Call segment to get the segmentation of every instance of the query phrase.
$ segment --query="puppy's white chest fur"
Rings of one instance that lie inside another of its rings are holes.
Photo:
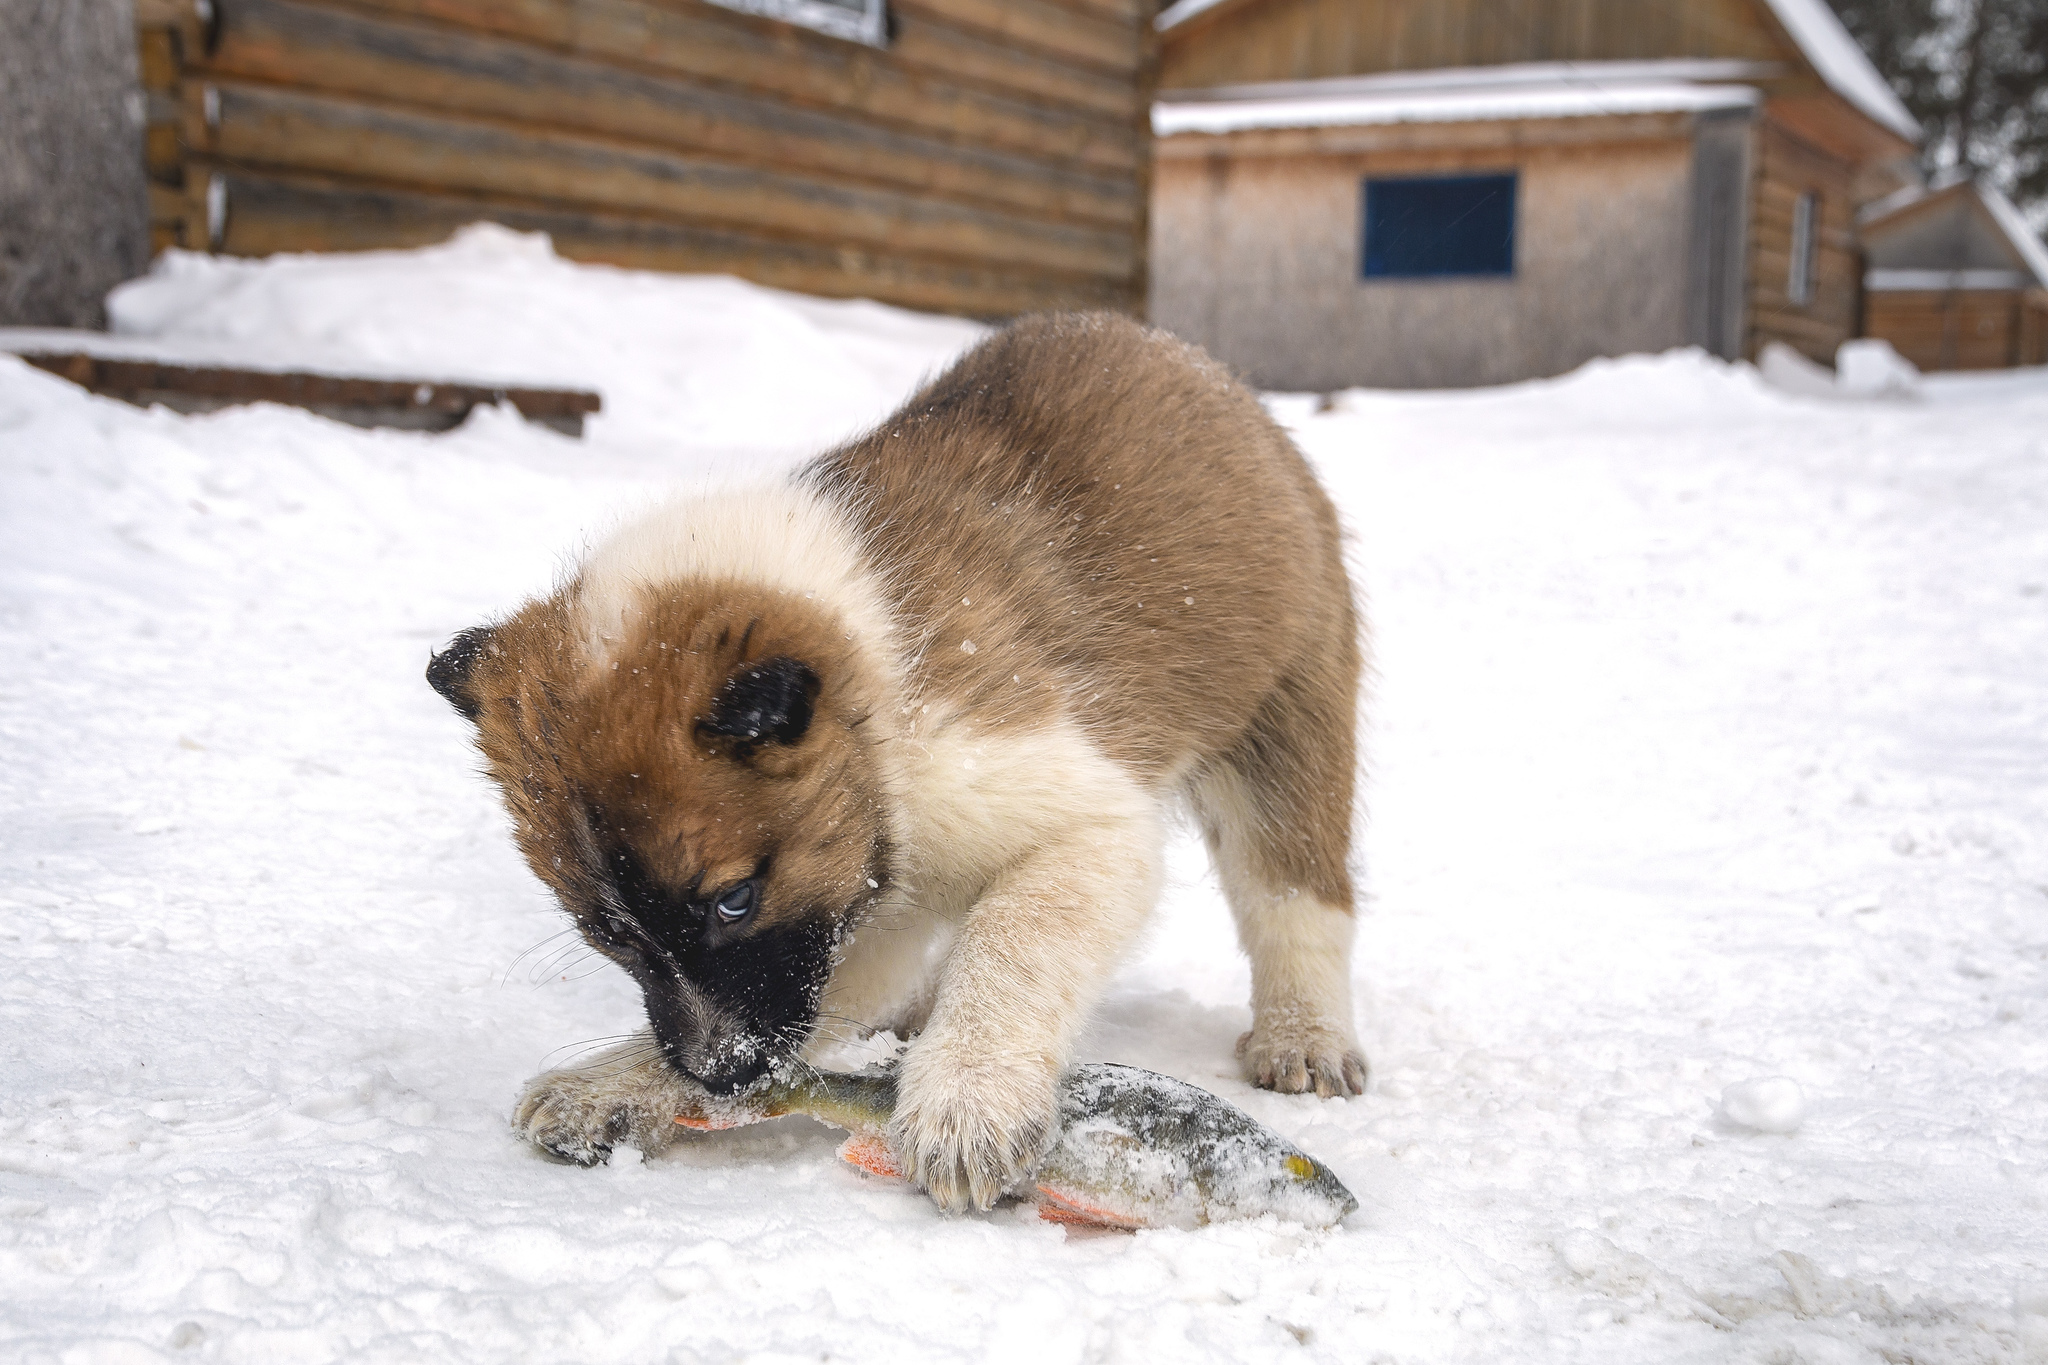
[[[1131,820],[1151,817],[1157,804],[1141,785],[1065,717],[1048,724],[988,726],[946,708],[920,706],[894,743],[901,762],[905,832],[915,878],[932,888],[959,886],[971,897],[1005,868],[1055,838],[1092,829],[1107,832]],[[954,908],[935,903],[933,908],[957,918]]]

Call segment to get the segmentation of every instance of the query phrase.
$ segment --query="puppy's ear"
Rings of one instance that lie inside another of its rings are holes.
[[[494,633],[489,627],[474,627],[458,634],[446,650],[432,655],[426,671],[427,682],[466,719],[475,721],[480,712],[480,703],[471,688],[471,676],[478,659],[494,646]]]
[[[733,738],[745,745],[767,742],[789,746],[801,739],[809,727],[821,682],[813,670],[797,659],[779,655],[745,667],[726,681],[714,699],[711,714],[697,721],[698,734]]]

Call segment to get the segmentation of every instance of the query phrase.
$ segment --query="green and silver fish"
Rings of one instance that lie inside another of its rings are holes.
[[[1185,1228],[1268,1215],[1315,1228],[1333,1225],[1358,1207],[1357,1201],[1328,1168],[1221,1098],[1178,1080],[1134,1067],[1097,1062],[1067,1073],[1060,1087],[1058,1136],[1038,1165],[1012,1193],[1036,1203],[1043,1219],[1116,1228]],[[705,1094],[701,1104],[675,1121],[698,1130],[730,1128],[795,1112],[850,1132],[840,1157],[872,1174],[902,1178],[885,1134],[896,1103],[896,1077],[888,1070],[873,1068],[858,1074],[806,1072],[771,1078],[750,1092],[727,1100]]]

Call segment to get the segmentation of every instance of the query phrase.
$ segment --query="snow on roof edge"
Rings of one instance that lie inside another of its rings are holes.
[[[1508,87],[1360,92],[1352,82],[1338,78],[1345,88],[1324,93],[1311,90],[1287,95],[1155,103],[1151,120],[1156,137],[1187,133],[1216,134],[1267,129],[1361,126],[1386,124],[1472,122],[1508,118],[1567,118],[1650,113],[1697,112],[1754,107],[1759,93],[1750,86],[1705,85],[1681,81],[1639,81],[1602,84],[1585,81],[1523,82]]]
[[[1571,85],[1585,88],[1657,81],[1709,84],[1745,83],[1783,73],[1783,64],[1734,59],[1669,59],[1584,62],[1556,61],[1406,70],[1293,80],[1160,90],[1156,99],[1169,104],[1305,97],[1328,98],[1340,95],[1380,95],[1391,92],[1473,91],[1544,85]]]
[[[1920,126],[1824,0],[1767,0],[1770,8],[1828,86],[1876,122],[1917,145],[1924,135]]]
[[[1177,0],[1154,19],[1155,29],[1162,32],[1183,22],[1223,2],[1223,0]]]
[[[1998,224],[2006,233],[2034,276],[2038,287],[2048,288],[2048,244],[2035,234],[2015,204],[1995,186],[1979,181],[1975,187],[1980,198]]]

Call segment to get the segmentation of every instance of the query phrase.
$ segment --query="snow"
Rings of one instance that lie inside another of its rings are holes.
[[[1836,368],[1839,386],[1845,394],[1867,398],[1913,398],[1919,395],[1921,372],[1888,342],[1880,338],[1861,338],[1845,342],[1837,349]]]
[[[1748,86],[1697,83],[1698,62],[1669,63],[1678,70],[1660,73],[1663,62],[1544,63],[1222,88],[1214,91],[1187,92],[1153,104],[1154,134],[1225,133],[1257,129],[1474,121],[1519,118],[1566,118],[1747,108],[1757,103],[1760,95]],[[1739,63],[1712,64],[1740,68]]]
[[[1788,344],[1780,341],[1772,341],[1765,344],[1758,356],[1757,365],[1760,378],[1769,386],[1783,393],[1808,398],[1832,398],[1840,395],[1836,374],[1826,366],[1812,360]]]
[[[1959,270],[1875,268],[1865,271],[1864,288],[1874,292],[1912,291],[1917,292],[1958,290],[1969,291],[2001,291],[2024,290],[2033,287],[2028,273],[2015,270]]]
[[[261,262],[167,252],[149,276],[115,290],[107,302],[113,336],[91,349],[104,354],[377,377],[456,379],[590,388],[603,392],[605,409],[589,425],[593,445],[653,457],[683,441],[719,462],[769,449],[798,452],[817,442],[817,413],[844,414],[838,434],[883,416],[933,361],[979,336],[977,324],[854,302],[761,291],[729,277],[670,278],[650,290],[642,273],[573,264],[556,256],[545,237],[478,223],[442,245],[417,251],[277,257]],[[807,390],[803,403],[787,401],[797,384]]]
[[[1224,0],[1177,0],[1161,11],[1154,21],[1156,30],[1164,31],[1188,20],[1212,8]]]
[[[1739,1082],[1724,1089],[1719,1106],[1719,1115],[1736,1126],[1763,1133],[1788,1134],[1795,1132],[1805,1120],[1806,1106],[1804,1092],[1798,1082],[1789,1077],[1777,1076]]]
[[[0,358],[0,952],[0,1359],[12,1361],[756,1361],[2025,1362],[2048,1345],[2048,374],[1930,376],[1919,404],[1804,400],[1695,353],[1597,363],[1562,379],[1481,392],[1273,397],[1342,505],[1378,631],[1357,984],[1373,1089],[1353,1102],[1254,1093],[1233,1073],[1248,978],[1196,843],[1181,839],[1158,925],[1100,1008],[1083,1051],[1208,1087],[1332,1168],[1364,1206],[1327,1233],[1260,1221],[1131,1235],[1071,1234],[1014,1210],[955,1220],[834,1160],[837,1132],[798,1118],[693,1138],[665,1157],[587,1171],[549,1163],[511,1140],[505,1117],[525,1076],[637,1021],[630,985],[582,956],[513,850],[460,722],[420,679],[429,647],[550,582],[570,552],[656,490],[783,464],[871,418],[976,329],[737,284],[575,267],[494,231],[430,252],[248,264],[179,257],[117,301],[130,330],[376,365],[499,371],[604,389],[607,410],[577,442],[488,409],[449,434],[360,431],[273,406],[191,417],[127,409]],[[1796,1133],[1754,1134],[1718,1116],[1728,1086],[1785,1076],[1806,1098]]]

